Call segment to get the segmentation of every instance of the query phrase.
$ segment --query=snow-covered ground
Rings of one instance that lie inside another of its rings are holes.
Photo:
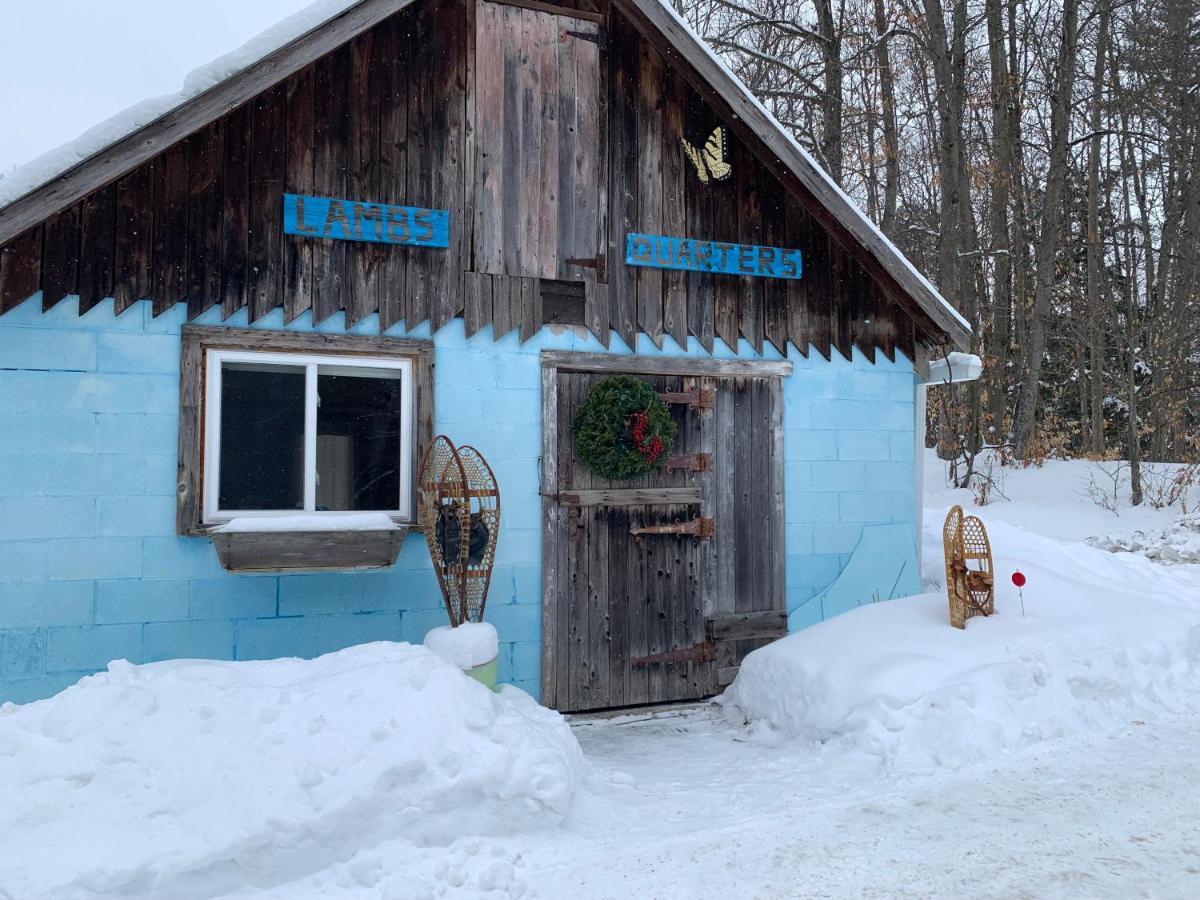
[[[1200,566],[1158,564],[1142,555],[1096,549],[1085,538],[1167,528],[1179,513],[1167,510],[1107,511],[1087,499],[1087,463],[1057,463],[1007,474],[1004,500],[975,511],[988,523],[1001,577],[996,616],[954,631],[947,625],[939,530],[946,507],[970,495],[940,487],[941,471],[932,460],[927,471],[925,595],[865,607],[786,639],[750,657],[725,703],[612,719],[575,719],[572,730],[588,762],[582,763],[555,714],[537,712],[509,691],[495,700],[417,647],[393,652],[436,673],[434,692],[367,685],[379,672],[360,671],[373,704],[397,702],[412,713],[409,731],[388,732],[384,753],[362,752],[380,722],[332,710],[352,686],[352,667],[336,666],[336,690],[324,691],[330,662],[283,664],[289,678],[321,696],[263,726],[263,715],[278,708],[279,686],[254,669],[266,690],[225,696],[181,683],[138,692],[146,667],[110,674],[133,709],[117,712],[113,688],[96,704],[60,699],[0,713],[0,897],[59,896],[42,881],[18,881],[32,867],[53,860],[59,884],[79,870],[136,872],[122,889],[136,897],[564,897],[1186,897],[1200,895],[1200,679]],[[206,745],[198,726],[163,735],[135,727],[153,703],[186,725],[210,708],[210,721],[242,721],[231,751]],[[302,801],[317,795],[331,805],[339,784],[350,800],[386,786],[376,803],[359,802],[353,817],[316,814]],[[461,740],[482,751],[491,768],[468,765],[447,785],[442,751]],[[306,762],[316,708],[326,717],[321,742],[320,783]],[[407,803],[431,810],[428,828],[389,809]],[[1017,567],[1028,575],[1024,612],[1007,576]],[[209,679],[227,685],[231,664],[204,664]],[[474,779],[497,774],[506,786],[489,797]],[[70,897],[117,884],[75,879]],[[202,792],[185,784],[199,772],[207,814],[187,808]],[[450,720],[441,744],[425,733],[433,718]],[[283,759],[271,755],[270,734],[292,747]],[[267,781],[254,788],[243,769]]]

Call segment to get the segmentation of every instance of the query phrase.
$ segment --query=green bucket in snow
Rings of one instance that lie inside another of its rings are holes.
[[[467,675],[490,689],[494,691],[496,687],[498,657],[488,662],[465,670]]]

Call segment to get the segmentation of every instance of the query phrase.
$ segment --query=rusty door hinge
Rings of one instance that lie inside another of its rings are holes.
[[[698,517],[685,522],[661,525],[630,528],[630,534],[636,536],[656,534],[685,535],[690,535],[702,540],[709,539],[715,536],[715,520],[710,517]]]
[[[568,258],[563,260],[564,265],[595,269],[598,281],[605,281],[606,263],[606,256],[603,252],[594,257],[586,258]]]
[[[678,392],[660,392],[658,396],[665,403],[685,404],[695,409],[709,409],[713,407],[715,400],[715,389],[707,388],[698,388],[693,390]]]
[[[680,469],[695,472],[707,472],[711,470],[713,458],[711,453],[703,452],[670,457],[665,465],[668,471]]]
[[[638,657],[631,657],[628,663],[632,666],[646,665],[656,663],[662,663],[711,662],[716,660],[717,656],[715,644],[706,641],[684,648]]]

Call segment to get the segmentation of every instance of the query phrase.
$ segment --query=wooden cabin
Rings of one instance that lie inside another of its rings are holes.
[[[35,164],[0,181],[0,701],[43,698],[116,659],[307,657],[372,640],[418,641],[447,618],[414,510],[417,460],[435,432],[477,447],[493,465],[502,494],[502,522],[486,616],[501,634],[500,676],[562,711],[611,708],[711,696],[728,683],[751,648],[852,607],[916,590],[917,454],[923,431],[917,388],[928,353],[967,344],[969,326],[661,0],[362,0],[134,130],[97,145],[77,145],[74,165]],[[571,427],[591,387],[617,373],[633,373],[669,404],[677,435],[658,469],[635,480],[607,481],[577,457]],[[296,529],[213,535],[211,529],[238,516],[295,517]],[[385,513],[401,528],[375,535],[328,525],[349,512]]]

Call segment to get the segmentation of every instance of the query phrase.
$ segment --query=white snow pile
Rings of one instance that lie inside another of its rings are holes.
[[[1128,537],[1114,536],[1091,537],[1088,542],[1093,546],[1113,553],[1120,552],[1138,553],[1152,560],[1165,564],[1200,564],[1200,514],[1191,514],[1158,531],[1136,531]]]
[[[1135,720],[1178,711],[1200,699],[1196,677],[1200,656],[1200,579],[1182,569],[1168,569],[1136,557],[1111,555],[1079,543],[1059,542],[1001,522],[987,522],[998,569],[996,615],[969,619],[965,632],[949,627],[945,592],[866,605],[751,653],[721,701],[728,712],[764,735],[823,742],[835,751],[860,751],[880,758],[887,765],[921,770],[958,766],[1018,747],[1083,731],[1115,729]],[[927,573],[942,567],[941,521],[927,514],[925,560]],[[1026,574],[1025,615],[1009,576],[1018,567]]]
[[[330,514],[301,514],[270,516],[254,516],[236,517],[211,529],[213,533],[283,532],[302,531],[365,531],[394,530],[399,527],[391,517],[381,512]]]
[[[423,642],[425,647],[457,666],[466,669],[486,664],[497,658],[499,650],[498,634],[494,626],[489,623],[465,622],[456,627],[442,626],[430,630],[426,635]]]
[[[268,887],[303,877],[385,842],[408,841],[412,846],[447,845],[464,836],[498,836],[555,826],[563,819],[585,771],[581,748],[563,719],[512,687],[496,695],[424,647],[381,642],[354,647],[313,660],[286,659],[263,662],[178,661],[137,666],[121,661],[46,701],[0,708],[0,898],[89,897],[108,892],[158,897],[212,896],[247,886]]]

